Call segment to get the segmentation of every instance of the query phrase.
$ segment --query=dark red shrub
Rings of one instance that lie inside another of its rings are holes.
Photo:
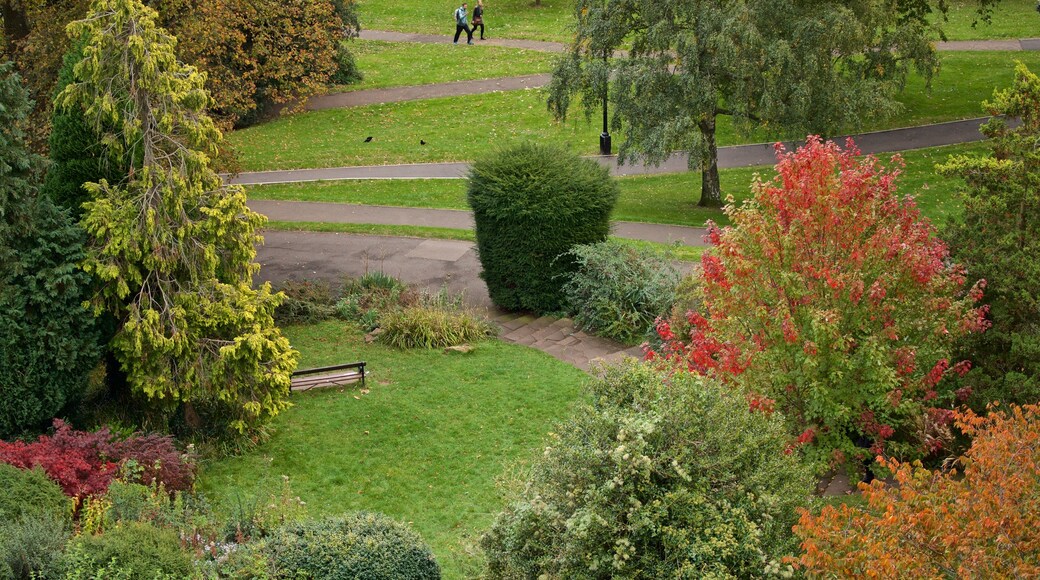
[[[153,434],[146,435],[136,434],[122,441],[106,428],[94,432],[76,431],[59,419],[54,419],[55,432],[52,436],[42,435],[33,443],[0,441],[0,462],[27,469],[38,466],[70,496],[79,498],[104,493],[113,479],[120,476],[121,467],[131,460],[136,463],[137,469],[128,470],[129,476],[145,484],[162,483],[170,491],[190,489],[194,480],[194,466],[189,457],[178,452],[171,437]]]

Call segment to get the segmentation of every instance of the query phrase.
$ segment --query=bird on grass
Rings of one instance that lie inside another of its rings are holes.
[[[366,143],[370,142],[373,140],[373,136],[369,136],[363,141]]]
[[[425,145],[428,143],[424,140],[420,140],[420,145],[426,146]]]

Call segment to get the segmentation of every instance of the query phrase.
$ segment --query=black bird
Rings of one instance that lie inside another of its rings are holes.
[[[427,143],[426,144],[425,140],[420,140],[420,144],[422,145],[426,145]]]
[[[364,141],[366,143],[370,142],[374,139],[373,138],[372,136],[368,136]]]

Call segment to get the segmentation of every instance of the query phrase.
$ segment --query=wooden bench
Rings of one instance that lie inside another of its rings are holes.
[[[360,382],[363,387],[365,383],[365,361],[295,371],[291,377],[291,391],[305,391],[315,388],[344,385],[356,382]]]

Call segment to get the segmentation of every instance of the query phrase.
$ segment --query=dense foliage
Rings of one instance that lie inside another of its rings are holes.
[[[126,374],[131,392],[148,401],[159,416],[182,408],[188,428],[202,427],[195,405],[212,411],[205,421],[241,433],[275,416],[286,407],[290,378],[297,356],[273,322],[272,314],[280,299],[266,283],[253,289],[254,259],[263,217],[247,209],[242,188],[228,185],[208,166],[223,136],[204,112],[211,100],[203,86],[204,75],[175,59],[173,38],[156,24],[157,14],[136,0],[95,0],[88,18],[70,25],[70,35],[84,39],[83,58],[75,67],[75,78],[58,97],[60,107],[81,107],[109,150],[130,167],[128,179],[119,183],[100,182],[85,184],[93,201],[86,204],[82,224],[91,239],[84,267],[101,285],[91,300],[96,313],[109,312],[121,322],[110,347]]]
[[[754,198],[743,206],[726,208],[733,226],[709,232],[713,248],[703,256],[702,312],[690,313],[691,335],[677,338],[665,322],[658,330],[669,341],[660,354],[683,361],[690,369],[730,378],[746,391],[752,406],[767,412],[776,409],[783,414],[800,443],[814,443],[808,450],[815,459],[854,465],[882,453],[911,458],[926,456],[949,442],[949,409],[955,394],[940,380],[947,374],[966,371],[967,363],[950,364],[953,339],[985,328],[984,309],[972,306],[981,294],[981,284],[962,297],[964,270],[949,261],[946,247],[910,200],[898,197],[896,190],[897,171],[883,169],[873,157],[859,158],[851,142],[844,150],[813,137],[795,153],[780,153],[775,180],[754,185]]]
[[[322,91],[339,69],[338,56],[340,41],[350,32],[332,0],[228,0],[217,2],[206,0],[158,0],[151,3],[160,15],[162,25],[178,38],[177,57],[206,73],[206,88],[214,99],[214,112],[218,117],[233,122],[256,119],[274,104],[291,103]],[[341,3],[341,11],[351,12],[352,2]]]
[[[964,264],[972,278],[984,278],[987,282],[985,299],[992,327],[985,334],[969,336],[962,344],[962,355],[973,362],[974,368],[960,383],[974,408],[981,409],[994,400],[1029,404],[1040,400],[1040,259],[1040,156],[1036,144],[1040,136],[1040,79],[1019,63],[1012,88],[996,92],[992,101],[983,104],[993,119],[982,128],[994,151],[990,157],[954,156],[939,170],[944,173],[964,177],[968,187],[963,215],[945,231],[953,256]],[[1021,122],[1014,126],[1008,123],[1010,117]]]
[[[59,486],[48,478],[47,474],[42,469],[25,469],[4,463],[0,463],[0,521],[12,522],[28,515],[47,514],[61,518],[68,519],[71,514],[72,503]]]
[[[575,246],[569,253],[577,261],[577,267],[563,288],[576,322],[584,329],[605,337],[629,344],[639,343],[652,330],[654,319],[668,313],[675,299],[675,291],[680,279],[679,272],[662,253],[649,249],[635,248],[614,240],[601,243]]]
[[[682,372],[669,375],[637,363],[610,369],[590,386],[588,402],[578,406],[572,418],[554,428],[543,455],[536,460],[521,498],[508,507],[482,541],[490,578],[749,578],[781,571],[780,558],[796,546],[789,528],[797,519],[796,508],[808,502],[812,476],[793,454],[783,453],[789,441],[780,419],[750,412],[742,397],[704,377]]]
[[[98,340],[92,316],[82,305],[90,279],[76,265],[84,258],[83,237],[66,213],[37,192],[39,159],[28,152],[22,127],[31,104],[18,76],[8,63],[0,65],[0,438],[39,428],[69,405],[77,402],[86,385],[88,371],[96,365],[99,357]]]
[[[24,469],[40,468],[70,496],[80,498],[103,493],[129,461],[133,461],[133,477],[144,484],[163,484],[169,491],[190,489],[194,481],[194,467],[191,458],[178,452],[170,436],[150,435],[133,435],[125,439],[119,439],[105,428],[95,432],[75,431],[60,420],[55,420],[55,431],[53,435],[42,435],[33,443],[0,441],[0,462]]]
[[[807,133],[831,133],[859,125],[863,119],[891,114],[899,106],[893,98],[912,69],[928,78],[939,69],[933,43],[941,19],[928,15],[934,4],[945,10],[945,1],[868,2],[775,0],[731,0],[711,1],[663,0],[633,3],[626,0],[576,0],[574,11],[577,30],[569,52],[557,65],[550,88],[550,110],[562,119],[576,95],[588,114],[598,113],[609,86],[614,130],[625,132],[618,156],[623,160],[641,158],[657,164],[677,151],[689,152],[689,166],[702,170],[701,206],[722,206],[717,160],[716,125],[718,116],[730,116],[739,131],[761,128],[801,136]]]
[[[365,578],[376,580],[439,580],[440,569],[429,548],[418,534],[407,527],[381,514],[357,512],[340,517],[306,521],[288,525],[276,530],[269,536],[250,546],[251,551],[266,558],[271,578],[297,578],[302,575],[315,579]]]
[[[567,275],[576,269],[576,261],[567,252],[575,245],[603,242],[609,233],[609,217],[620,191],[606,169],[591,161],[559,147],[533,143],[524,143],[494,153],[474,163],[470,172],[467,194],[475,219],[477,246],[482,266],[481,276],[486,283],[492,302],[507,310],[528,310],[540,313],[556,312],[565,309],[565,297],[561,289]]]
[[[134,522],[118,526],[99,535],[82,534],[72,539],[68,544],[63,561],[64,577],[70,580],[85,580],[97,578],[119,578],[147,580],[181,580],[193,577],[192,556],[181,548],[181,540],[174,530],[157,527],[147,523]]]
[[[111,183],[120,183],[127,174],[118,157],[110,155],[102,143],[100,135],[85,118],[82,108],[76,106],[68,107],[57,106],[53,111],[49,141],[49,154],[50,162],[42,190],[55,204],[68,209],[77,223],[83,212],[83,204],[91,199],[84,184],[104,179]],[[81,45],[74,44],[66,55],[58,77],[56,93],[60,93],[66,86],[74,81],[74,67],[83,57]]]
[[[1040,442],[1040,405],[1007,408],[995,407],[988,416],[980,417],[970,411],[956,414],[956,425],[975,440],[957,464],[962,471],[932,472],[916,464],[887,463],[895,475],[898,486],[888,486],[878,480],[862,488],[868,507],[825,507],[818,517],[806,512],[795,530],[803,540],[804,553],[798,562],[812,575],[823,577],[895,577],[936,578],[940,577],[1025,578],[1040,576]]]
[[[206,87],[214,95],[216,116],[231,124],[244,117],[256,118],[258,111],[273,103],[286,103],[305,98],[323,89],[345,57],[339,41],[355,36],[359,29],[355,3],[350,0],[223,0],[216,2],[201,0],[147,0],[147,4],[160,14],[160,24],[178,37],[177,55],[180,59],[194,65],[207,75]],[[83,18],[88,12],[90,0],[50,0],[46,1],[4,0],[0,4],[0,17],[4,22],[6,57],[14,59],[38,102],[33,127],[34,143],[45,143],[51,102],[63,57],[71,47],[64,28],[71,22]]]
[[[30,514],[15,520],[6,520],[0,527],[0,578],[13,579],[59,578],[60,563],[70,532],[68,518],[48,513]]]
[[[62,492],[61,488],[47,477],[43,471],[38,469],[22,469],[0,463],[0,541],[0,578],[29,578],[32,573],[48,577],[55,571],[57,562],[68,536],[72,502]]]

